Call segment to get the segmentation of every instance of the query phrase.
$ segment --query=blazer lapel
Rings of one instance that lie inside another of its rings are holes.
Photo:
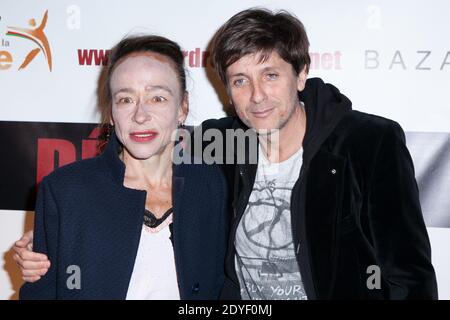
[[[305,213],[306,235],[312,260],[311,262],[318,298],[324,298],[328,297],[332,289],[336,274],[336,270],[339,244],[339,234],[340,222],[342,214],[342,198],[344,190],[344,171],[346,166],[346,162],[345,158],[323,151],[319,151],[311,162],[309,168],[306,178]]]
[[[186,299],[185,292],[185,284],[183,271],[184,261],[184,252],[188,252],[183,247],[186,245],[184,237],[185,232],[189,229],[189,221],[185,221],[185,217],[182,213],[186,212],[187,205],[184,199],[185,178],[182,174],[182,170],[183,164],[180,165],[174,165],[173,168],[172,191],[173,211],[173,232],[172,236],[174,249],[174,256],[179,290],[181,299]]]

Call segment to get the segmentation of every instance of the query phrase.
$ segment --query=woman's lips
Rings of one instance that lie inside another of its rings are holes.
[[[147,130],[149,131],[143,131],[133,132],[129,134],[131,139],[136,142],[148,142],[153,140],[154,139],[155,139],[159,132]]]

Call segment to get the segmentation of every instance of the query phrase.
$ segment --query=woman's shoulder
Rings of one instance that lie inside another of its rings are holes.
[[[70,181],[77,181],[87,179],[92,180],[103,173],[99,164],[99,160],[98,156],[93,158],[85,159],[76,161],[62,166],[57,168],[47,176],[44,178],[47,182],[52,183],[66,183]]]

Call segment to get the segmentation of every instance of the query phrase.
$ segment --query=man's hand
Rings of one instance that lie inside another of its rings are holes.
[[[29,282],[34,282],[40,279],[44,275],[46,274],[50,266],[50,262],[45,254],[37,253],[33,252],[33,231],[29,231],[23,235],[21,239],[15,242],[13,249],[15,253],[13,257],[19,266],[22,272],[22,277],[24,281]]]

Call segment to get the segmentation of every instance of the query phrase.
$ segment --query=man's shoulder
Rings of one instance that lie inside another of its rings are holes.
[[[356,125],[361,125],[374,127],[379,128],[383,128],[395,126],[400,125],[396,121],[377,115],[363,112],[355,110],[353,110],[348,113],[347,117],[347,121],[354,123]]]
[[[222,130],[231,129],[235,127],[238,122],[238,118],[234,116],[228,116],[230,117],[225,117],[218,119],[208,119],[202,122],[198,127],[199,128],[200,128],[204,131],[208,129],[217,129]]]
[[[354,110],[352,110],[341,120],[336,129],[337,130],[347,131],[349,133],[361,134],[363,135],[367,134],[371,135],[373,134],[377,136],[385,134],[386,132],[403,133],[403,129],[401,127],[399,123],[391,119],[376,115]]]
[[[403,130],[397,122],[393,120],[376,115],[353,110],[345,115],[330,134],[328,141],[329,142],[358,149],[366,148],[363,146],[375,146],[384,141],[395,141],[405,143],[405,135]]]

